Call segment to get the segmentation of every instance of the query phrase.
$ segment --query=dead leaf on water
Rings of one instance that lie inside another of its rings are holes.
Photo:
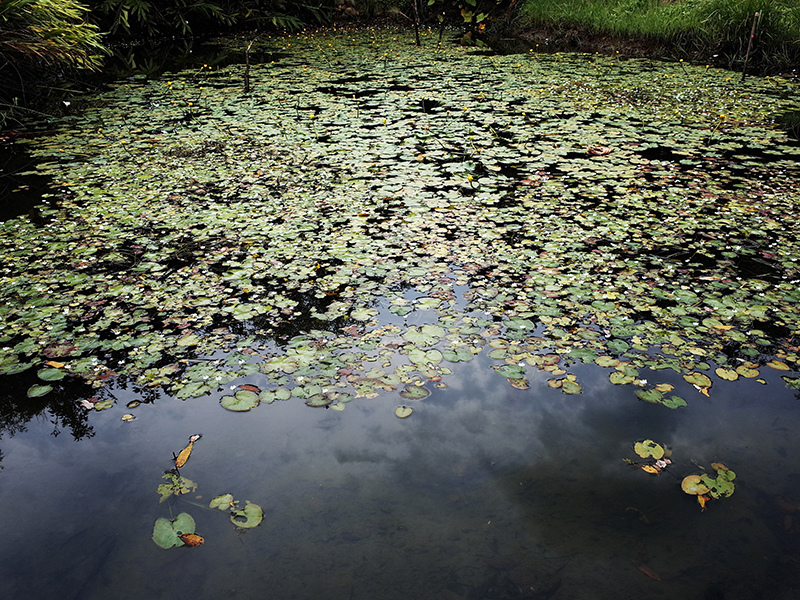
[[[204,538],[196,534],[192,533],[188,533],[179,536],[179,539],[186,545],[191,547],[196,546],[202,545],[204,542]]]
[[[176,468],[180,468],[184,466],[188,460],[191,454],[193,447],[194,442],[195,442],[202,437],[200,434],[194,434],[189,439],[189,444],[183,449],[179,453],[175,458],[175,462]]]

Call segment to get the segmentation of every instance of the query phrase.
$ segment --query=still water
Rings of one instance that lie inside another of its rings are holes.
[[[119,420],[134,393],[116,389],[119,407],[90,415],[96,435],[76,442],[66,431],[56,437],[47,418],[29,423],[28,430],[3,439],[3,470],[0,476],[3,542],[0,552],[0,577],[7,598],[114,599],[142,598],[403,599],[610,598],[791,598],[800,587],[800,522],[800,477],[796,465],[800,404],[778,378],[765,373],[767,383],[718,383],[710,399],[691,392],[677,375],[674,384],[692,400],[688,408],[673,411],[638,401],[630,387],[607,384],[607,371],[587,365],[577,368],[586,391],[569,397],[532,378],[530,390],[513,389],[480,358],[457,367],[451,382],[421,402],[409,402],[392,393],[350,402],[343,412],[308,407],[296,399],[264,406],[243,415],[219,409],[218,395],[184,401],[164,397],[129,411],[138,418],[128,423]],[[713,461],[723,461],[737,473],[735,494],[709,503],[705,512],[680,489],[680,479]],[[205,545],[162,550],[151,539],[154,520],[182,512],[192,514]],[[156,489],[176,454],[194,433],[203,433],[181,474],[198,485],[194,492],[160,503]],[[263,506],[265,519],[255,529],[237,530],[224,513],[207,508],[210,499],[225,492]],[[673,465],[656,477],[630,467],[622,459],[636,459],[632,444],[647,437],[664,443],[673,449]],[[401,420],[393,414],[398,403],[413,407],[412,416]]]
[[[265,41],[264,64],[252,66],[255,93],[242,95],[241,69],[210,65],[152,80],[129,79],[92,99],[26,147],[38,169],[17,175],[56,181],[38,218],[9,220],[3,227],[0,429],[0,587],[4,597],[22,599],[522,600],[787,599],[800,597],[800,484],[797,392],[797,344],[796,144],[770,124],[772,113],[789,106],[795,84],[770,80],[735,88],[731,75],[708,69],[591,56],[497,57],[402,43],[392,32],[360,40],[342,36]],[[685,476],[707,472],[721,462],[736,473],[734,494],[701,505],[679,485]],[[156,522],[191,514],[204,545],[163,549],[151,539]],[[241,530],[209,502],[223,494],[264,508],[259,526]],[[191,492],[159,501],[164,472],[195,434],[201,434],[180,473]],[[669,446],[672,464],[655,476],[630,464],[642,439]],[[248,412],[224,411],[219,400],[243,384],[274,394]],[[619,357],[633,361],[636,378],[613,386],[608,368]],[[564,380],[549,380],[545,352],[570,368]],[[344,392],[330,408],[310,408],[302,400],[331,403],[330,386]],[[431,391],[423,400],[408,399],[408,386]],[[672,386],[680,403],[664,398],[657,385]],[[405,419],[394,414],[403,404],[414,411]]]

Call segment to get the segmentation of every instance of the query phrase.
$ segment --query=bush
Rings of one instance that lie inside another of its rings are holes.
[[[97,69],[101,63],[101,56],[105,51],[98,28],[84,20],[88,8],[72,0],[1,0],[0,6],[0,71],[4,67],[34,67],[51,66]]]

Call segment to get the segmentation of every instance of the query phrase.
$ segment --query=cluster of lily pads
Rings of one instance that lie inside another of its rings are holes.
[[[190,514],[184,512],[172,519],[160,518],[156,520],[151,538],[158,546],[167,549],[177,546],[200,546],[206,541],[196,533],[196,522]],[[229,511],[231,522],[239,529],[249,529],[258,526],[263,519],[263,509],[258,505],[246,500],[243,507],[231,494],[227,493],[212,498],[208,508],[223,511]],[[157,493],[161,496],[159,502],[194,492],[198,487],[196,483],[180,475],[179,469],[188,461],[193,449],[193,444],[202,436],[192,435],[189,443],[175,458],[176,469],[165,472],[163,476],[168,482],[158,486]]]
[[[489,55],[428,40],[419,49],[404,31],[370,30],[260,38],[258,50],[281,59],[250,67],[251,93],[243,94],[243,67],[173,73],[158,79],[130,79],[84,101],[82,112],[45,124],[49,133],[30,142],[38,172],[54,178],[39,219],[11,219],[0,227],[0,375],[36,369],[40,380],[28,395],[44,395],[63,378],[78,378],[98,387],[118,378],[190,399],[233,385],[221,404],[229,410],[248,411],[259,404],[299,397],[311,406],[342,407],[353,398],[395,390],[415,399],[444,384],[452,366],[485,351],[498,374],[523,390],[531,368],[550,373],[549,385],[571,395],[583,390],[569,366],[580,361],[609,369],[611,383],[636,386],[639,399],[675,408],[687,404],[667,383],[648,384],[644,372],[670,368],[707,395],[715,379],[757,378],[764,366],[785,371],[788,384],[797,386],[800,262],[796,213],[800,150],[772,121],[790,106],[797,85],[779,78],[739,80],[708,67],[582,54]],[[256,374],[268,384],[249,390],[239,382]]]

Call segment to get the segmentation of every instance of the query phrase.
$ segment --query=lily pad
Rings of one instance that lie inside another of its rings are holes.
[[[709,489],[703,481],[702,477],[698,475],[689,475],[682,480],[681,487],[684,493],[691,495],[703,495],[709,492]]]
[[[708,376],[702,373],[696,372],[692,372],[684,375],[684,379],[689,383],[698,387],[703,388],[710,387],[712,383]]]
[[[639,442],[636,442],[634,446],[634,452],[642,458],[653,458],[657,460],[663,458],[665,455],[664,447],[652,440],[647,439]]]
[[[408,385],[398,394],[403,398],[409,400],[421,400],[428,397],[431,393],[428,389],[423,386],[412,385]]]
[[[260,397],[258,393],[246,390],[239,390],[233,395],[228,395],[224,396],[219,400],[222,407],[228,410],[236,412],[246,412],[256,407],[260,402]]]
[[[403,406],[398,406],[395,410],[395,415],[400,418],[406,418],[411,415],[413,411],[411,407]]]
[[[185,545],[180,536],[184,534],[194,534],[196,527],[194,519],[187,513],[180,513],[175,519],[171,520],[160,518],[155,522],[152,538],[155,543],[165,549]]]
[[[41,369],[37,374],[38,378],[45,381],[55,381],[60,380],[64,378],[66,374],[63,369],[53,368]]]
[[[234,499],[231,494],[225,494],[214,497],[211,501],[209,505],[210,508],[216,508],[222,511],[229,509],[233,505]]]
[[[244,508],[240,510],[231,510],[230,521],[240,528],[253,528],[259,525],[263,519],[263,513],[262,509],[259,505],[246,501],[246,504]]]
[[[53,390],[53,387],[49,385],[43,385],[37,384],[30,387],[27,392],[27,396],[30,398],[34,398],[43,396],[47,394]]]

